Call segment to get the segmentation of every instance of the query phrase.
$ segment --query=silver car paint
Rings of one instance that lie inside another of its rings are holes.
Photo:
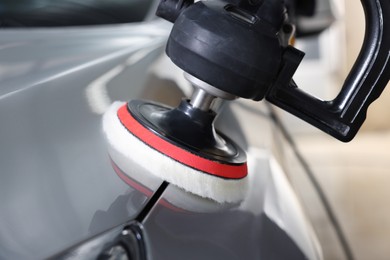
[[[146,220],[144,226],[147,237],[147,243],[152,259],[305,259],[322,259],[320,247],[314,235],[286,178],[285,174],[274,158],[267,151],[258,149],[250,149],[248,153],[250,165],[249,171],[250,187],[244,200],[237,205],[223,205],[191,195],[171,185],[165,192],[160,200]],[[171,203],[174,207],[167,207],[165,202]]]
[[[97,113],[87,89],[100,76],[120,64],[124,64],[123,72],[111,83],[106,86],[111,99],[138,97],[146,77],[145,71],[153,60],[161,54],[169,27],[163,22],[152,22],[145,24],[83,28],[20,30],[7,30],[1,32],[0,41],[0,163],[1,167],[0,184],[0,259],[44,258],[86,238],[136,216],[148,198],[140,196],[139,205],[127,207],[127,199],[134,191],[119,179],[111,166],[104,138],[101,129],[101,115]],[[111,207],[113,203],[120,204],[108,218],[100,219],[99,223],[93,223],[94,218]],[[148,45],[151,49],[143,58],[129,65],[125,63]]]
[[[101,114],[110,102],[117,99],[126,100],[142,96],[148,79],[146,73],[151,64],[162,52],[170,25],[160,21],[153,21],[143,24],[77,28],[0,31],[0,163],[1,167],[0,184],[0,258],[8,259],[45,258],[116,225],[135,218],[148,200],[148,196],[123,182],[114,170],[101,129]],[[176,225],[177,218],[191,226],[191,219],[199,213],[188,213],[184,216],[169,209],[162,216],[159,203],[143,223],[151,258],[159,259],[166,255],[160,253],[159,238],[169,247],[163,248],[174,255],[176,250],[185,254],[196,256],[203,252],[209,255],[238,257],[242,254],[252,258],[261,256],[256,245],[265,239],[258,225],[264,220],[270,220],[292,244],[297,256],[312,259],[321,259],[321,254],[309,225],[304,219],[302,211],[281,171],[272,171],[272,156],[260,157],[250,153],[256,158],[251,171],[259,177],[254,179],[252,192],[241,205],[223,206],[178,192],[176,203],[185,203],[187,213],[204,207],[213,213],[202,212],[199,224],[203,229],[186,231],[187,225]],[[273,142],[269,135],[253,136],[240,134],[240,121],[231,116],[229,120],[221,120],[220,126],[248,148],[253,146],[263,151]],[[182,236],[186,237],[192,246],[181,252],[175,241]],[[222,240],[210,241],[208,232],[198,232],[204,229],[211,231],[217,227],[220,234],[211,234]],[[266,115],[258,128],[270,128],[271,122]],[[145,186],[154,192],[162,181],[158,180]],[[236,237],[245,238],[242,234],[251,234],[247,239],[239,241],[236,247],[229,247],[233,243],[237,243]],[[176,188],[169,186],[162,198],[168,197]],[[230,224],[235,215],[244,220]],[[192,203],[180,201],[186,196],[191,197]],[[220,227],[214,225],[214,215],[218,217]],[[201,251],[202,245],[207,246],[207,250]],[[231,110],[239,111],[238,105]],[[249,215],[250,221],[244,221]],[[160,233],[161,228],[167,232]],[[277,246],[283,249],[282,243]]]

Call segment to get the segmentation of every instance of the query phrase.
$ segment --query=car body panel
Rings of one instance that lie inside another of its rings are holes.
[[[114,100],[126,101],[135,98],[146,98],[172,105],[191,92],[191,88],[183,82],[181,71],[173,66],[166,57],[161,57],[171,24],[158,20],[124,25],[6,30],[0,32],[0,169],[0,259],[38,259],[55,256],[61,251],[67,256],[72,255],[72,250],[114,237],[127,222],[139,221],[144,233],[143,241],[150,259],[201,257],[246,258],[285,259],[287,255],[293,259],[323,259],[317,240],[285,175],[285,167],[281,166],[285,141],[273,121],[271,111],[264,105],[254,106],[246,101],[235,101],[224,106],[215,125],[248,151],[251,185],[246,197],[241,203],[232,205],[219,204],[200,198],[168,185],[162,195],[157,192],[164,185],[164,181],[144,172],[147,165],[137,166],[110,147],[103,135],[100,117]],[[89,252],[77,251],[76,257],[97,256],[99,252],[90,252],[100,247],[87,246]],[[150,205],[152,199],[157,199],[156,205]],[[154,207],[147,212],[148,205]]]
[[[238,205],[216,205],[211,201],[199,198],[186,193],[174,186],[170,185],[161,198],[160,202],[164,200],[169,202],[177,207],[168,207],[162,203],[157,204],[144,223],[144,228],[147,238],[150,253],[152,259],[271,259],[322,259],[318,244],[301,211],[283,172],[269,168],[276,162],[269,159],[267,155],[251,151],[252,155],[257,154],[254,162],[256,166],[252,170],[251,187],[244,201]]]
[[[141,91],[145,78],[142,74],[154,59],[161,54],[169,27],[166,23],[153,21],[147,24],[140,24],[95,28],[70,28],[58,30],[10,30],[1,32],[0,49],[0,63],[1,69],[0,86],[0,161],[1,169],[0,192],[0,259],[44,258],[89,237],[136,216],[147,202],[147,196],[141,195],[138,205],[127,206],[128,198],[134,191],[119,178],[113,169],[107,150],[107,146],[101,128],[101,110],[107,100],[120,97],[125,99],[137,97]],[[121,80],[121,84],[100,85],[95,80],[120,65],[124,69],[115,76]],[[159,184],[149,188],[155,191]],[[106,211],[113,213],[107,216]],[[129,79],[132,87],[128,87]]]

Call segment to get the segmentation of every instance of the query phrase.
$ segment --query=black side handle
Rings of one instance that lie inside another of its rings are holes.
[[[277,80],[267,94],[266,99],[276,105],[297,116],[338,139],[345,142],[352,140],[365,120],[368,107],[374,100],[378,98],[388,83],[390,76],[390,0],[362,0],[362,4],[365,13],[366,31],[362,49],[338,96],[334,100],[328,101],[322,101],[304,92],[297,87],[294,82],[289,80],[289,75],[293,74],[303,56],[299,51],[291,47],[287,48],[284,55],[284,63],[281,69]]]

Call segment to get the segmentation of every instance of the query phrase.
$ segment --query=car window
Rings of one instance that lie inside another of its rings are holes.
[[[100,24],[108,24],[138,22],[142,21],[146,16],[154,0],[17,0],[2,0],[0,3],[0,27],[42,27],[65,26],[95,25]]]

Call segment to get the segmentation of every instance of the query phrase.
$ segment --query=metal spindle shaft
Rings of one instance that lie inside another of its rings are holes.
[[[204,90],[200,88],[196,88],[193,93],[190,100],[190,104],[195,108],[197,108],[203,111],[208,111],[211,107],[213,101],[216,97],[208,93]]]

